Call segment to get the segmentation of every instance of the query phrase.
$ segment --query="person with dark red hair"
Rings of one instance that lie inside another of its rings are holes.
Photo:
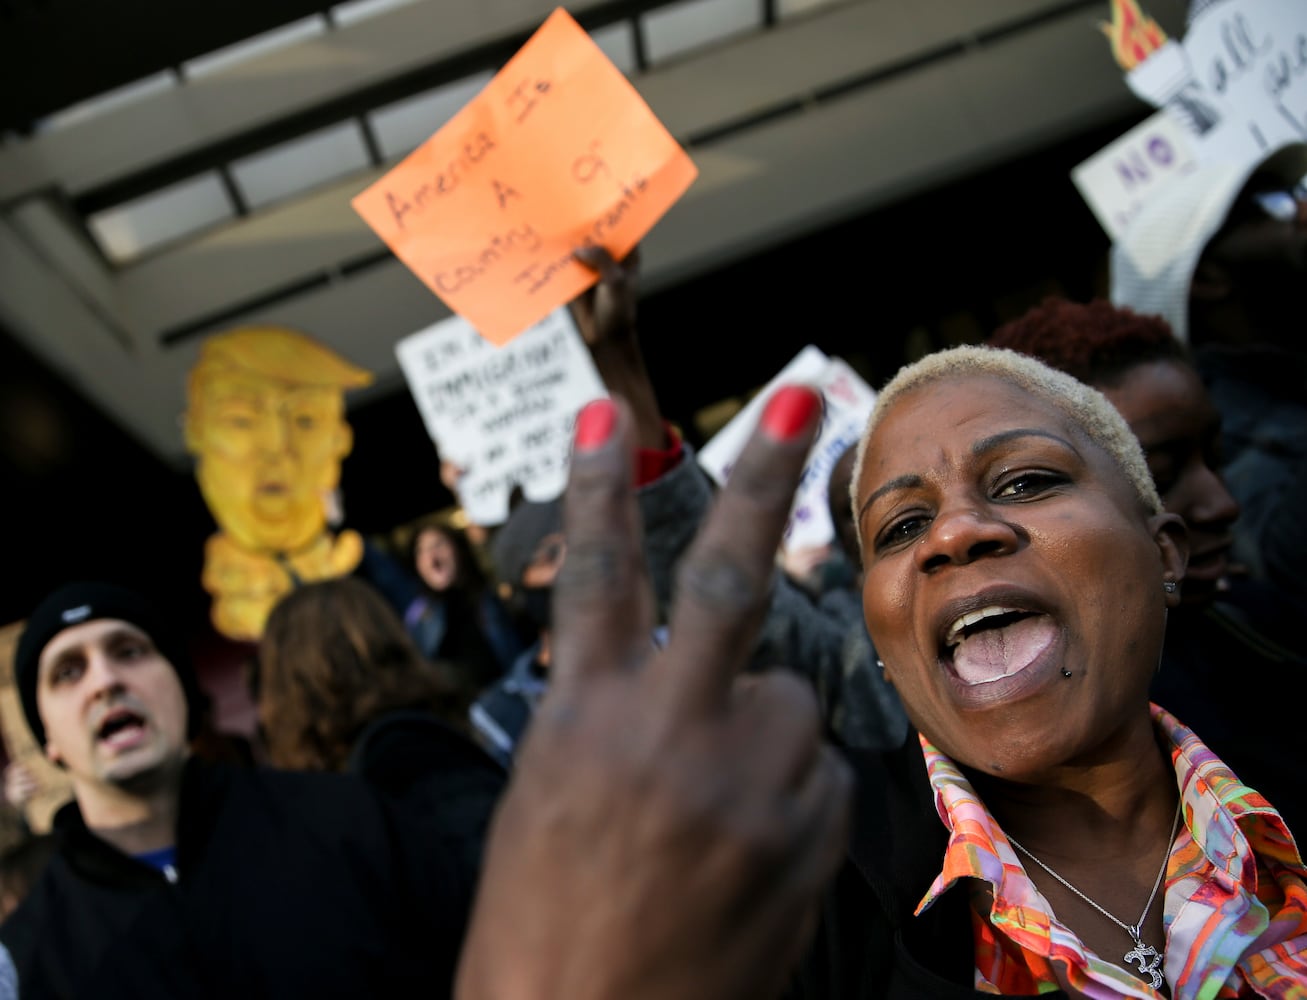
[[[988,344],[1033,356],[1100,390],[1116,407],[1142,444],[1150,471],[1167,510],[1180,515],[1188,525],[1192,549],[1182,585],[1182,604],[1172,612],[1160,667],[1152,686],[1152,697],[1202,732],[1213,748],[1243,778],[1276,801],[1292,828],[1302,828],[1305,815],[1302,779],[1307,756],[1263,725],[1259,717],[1230,702],[1232,671],[1238,671],[1245,689],[1270,693],[1297,689],[1307,664],[1298,630],[1305,610],[1295,598],[1276,587],[1243,575],[1230,559],[1240,508],[1223,481],[1218,460],[1221,420],[1184,345],[1176,339],[1167,320],[1097,300],[1084,304],[1052,297],[995,332]]]

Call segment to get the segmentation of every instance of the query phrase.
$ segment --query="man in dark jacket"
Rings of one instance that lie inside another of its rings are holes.
[[[41,881],[0,931],[0,996],[330,997],[448,995],[472,892],[472,875],[431,847],[421,825],[399,819],[364,782],[348,776],[227,769],[190,758],[187,743],[198,714],[198,689],[183,651],[159,612],[139,595],[111,585],[83,582],[51,594],[31,616],[15,655],[15,677],[27,720],[48,758],[68,771],[76,798],[56,816],[57,849]]]

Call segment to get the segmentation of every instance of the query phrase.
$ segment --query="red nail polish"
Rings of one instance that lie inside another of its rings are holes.
[[[814,415],[821,411],[822,403],[820,394],[805,386],[783,386],[768,401],[761,419],[761,427],[774,439],[785,441],[794,437],[807,427]]]
[[[615,404],[609,399],[600,399],[591,402],[581,409],[576,420],[574,439],[574,446],[577,451],[588,451],[597,449],[608,441],[616,425],[617,411]]]

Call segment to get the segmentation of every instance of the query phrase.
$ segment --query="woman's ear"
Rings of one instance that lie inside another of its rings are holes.
[[[1167,607],[1175,607],[1180,601],[1180,584],[1185,574],[1189,553],[1189,541],[1187,525],[1179,515],[1164,512],[1151,516],[1150,527],[1159,550],[1164,584],[1177,584],[1164,590]]]

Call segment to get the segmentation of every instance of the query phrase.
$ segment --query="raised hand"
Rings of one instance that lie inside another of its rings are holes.
[[[579,416],[564,518],[569,554],[555,592],[555,660],[549,689],[531,725],[495,823],[458,981],[459,1000],[618,1000],[717,1000],[776,996],[809,937],[821,891],[844,855],[851,780],[843,761],[821,743],[816,701],[806,684],[787,671],[737,677],[768,599],[776,548],[821,408],[818,394],[796,386],[776,393],[680,570],[667,646],[656,652],[649,641],[654,609],[643,567],[637,509],[631,492],[633,419],[624,403],[594,402]]]
[[[40,783],[35,773],[23,762],[16,760],[5,766],[3,774],[3,794],[5,801],[18,810],[22,811],[40,790]]]
[[[461,503],[460,488],[461,481],[467,470],[452,461],[441,459],[439,473],[441,481],[455,498]]]
[[[573,317],[584,340],[592,350],[599,346],[634,339],[636,328],[637,283],[639,267],[639,247],[635,248],[619,264],[604,247],[587,247],[575,251],[575,259],[600,275],[597,283],[570,303]]]
[[[602,246],[576,250],[577,261],[599,273],[599,282],[571,302],[570,309],[602,380],[610,394],[623,397],[632,410],[637,446],[661,451],[668,445],[661,411],[646,366],[636,329],[637,282],[639,266],[639,247],[619,263]]]

